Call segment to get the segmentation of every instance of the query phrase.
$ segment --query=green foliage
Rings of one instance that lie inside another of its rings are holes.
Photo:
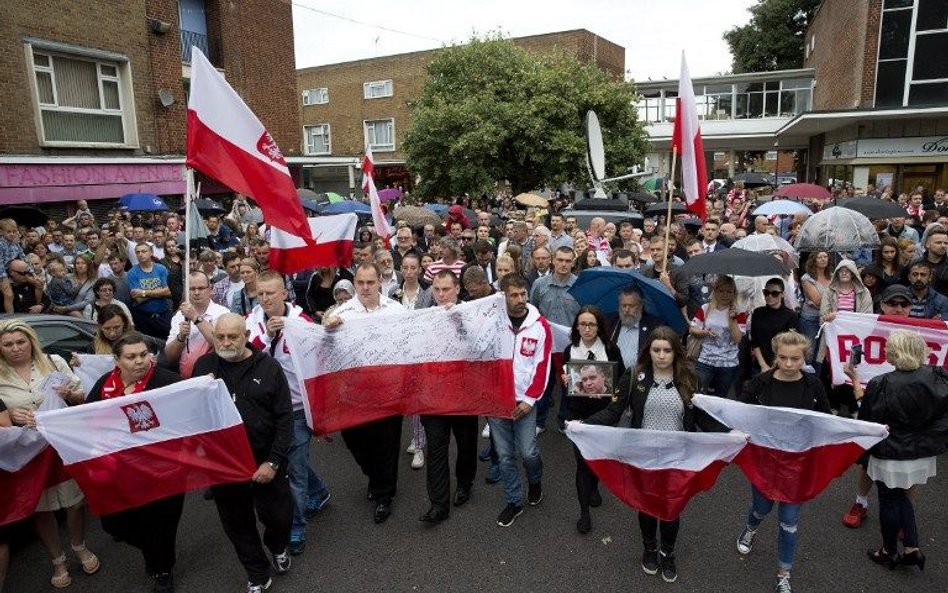
[[[632,84],[612,80],[603,70],[564,54],[537,56],[496,34],[484,39],[472,39],[468,45],[443,48],[427,68],[428,79],[413,109],[413,120],[404,145],[409,169],[422,179],[415,192],[425,197],[477,194],[492,190],[499,182],[508,181],[515,193],[572,182],[584,187],[590,185],[585,163],[584,115],[589,108],[596,111],[602,125],[609,173],[621,172],[642,160],[648,142],[634,110],[636,96]]]
[[[737,73],[769,71],[802,68],[804,59],[805,31],[812,21],[821,0],[758,0],[757,4],[749,9],[752,15],[749,23],[743,26],[732,28],[723,35],[724,40],[728,43],[733,57],[732,70]]]

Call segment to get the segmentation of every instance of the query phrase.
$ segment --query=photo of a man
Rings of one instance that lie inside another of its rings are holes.
[[[579,361],[569,363],[569,376],[570,380],[569,395],[579,397],[611,397],[613,393],[612,379],[613,373],[611,362],[599,362]]]

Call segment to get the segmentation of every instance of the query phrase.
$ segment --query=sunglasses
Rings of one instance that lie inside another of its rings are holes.
[[[892,300],[894,301],[889,301],[885,304],[896,307],[910,307],[911,305],[912,304],[907,301],[901,300]]]
[[[777,297],[783,294],[783,291],[777,290],[765,290],[767,289],[761,291],[766,296]]]

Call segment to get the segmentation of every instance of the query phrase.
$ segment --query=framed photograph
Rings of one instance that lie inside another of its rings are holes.
[[[595,398],[612,397],[614,389],[613,383],[615,362],[607,361],[598,361],[583,360],[567,362],[568,388],[568,396],[575,397],[591,397]]]

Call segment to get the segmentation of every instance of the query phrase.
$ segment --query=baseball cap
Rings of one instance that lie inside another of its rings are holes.
[[[886,288],[882,294],[880,301],[883,302],[888,302],[898,297],[901,297],[911,302],[912,298],[912,293],[908,288],[902,285],[893,285]]]

